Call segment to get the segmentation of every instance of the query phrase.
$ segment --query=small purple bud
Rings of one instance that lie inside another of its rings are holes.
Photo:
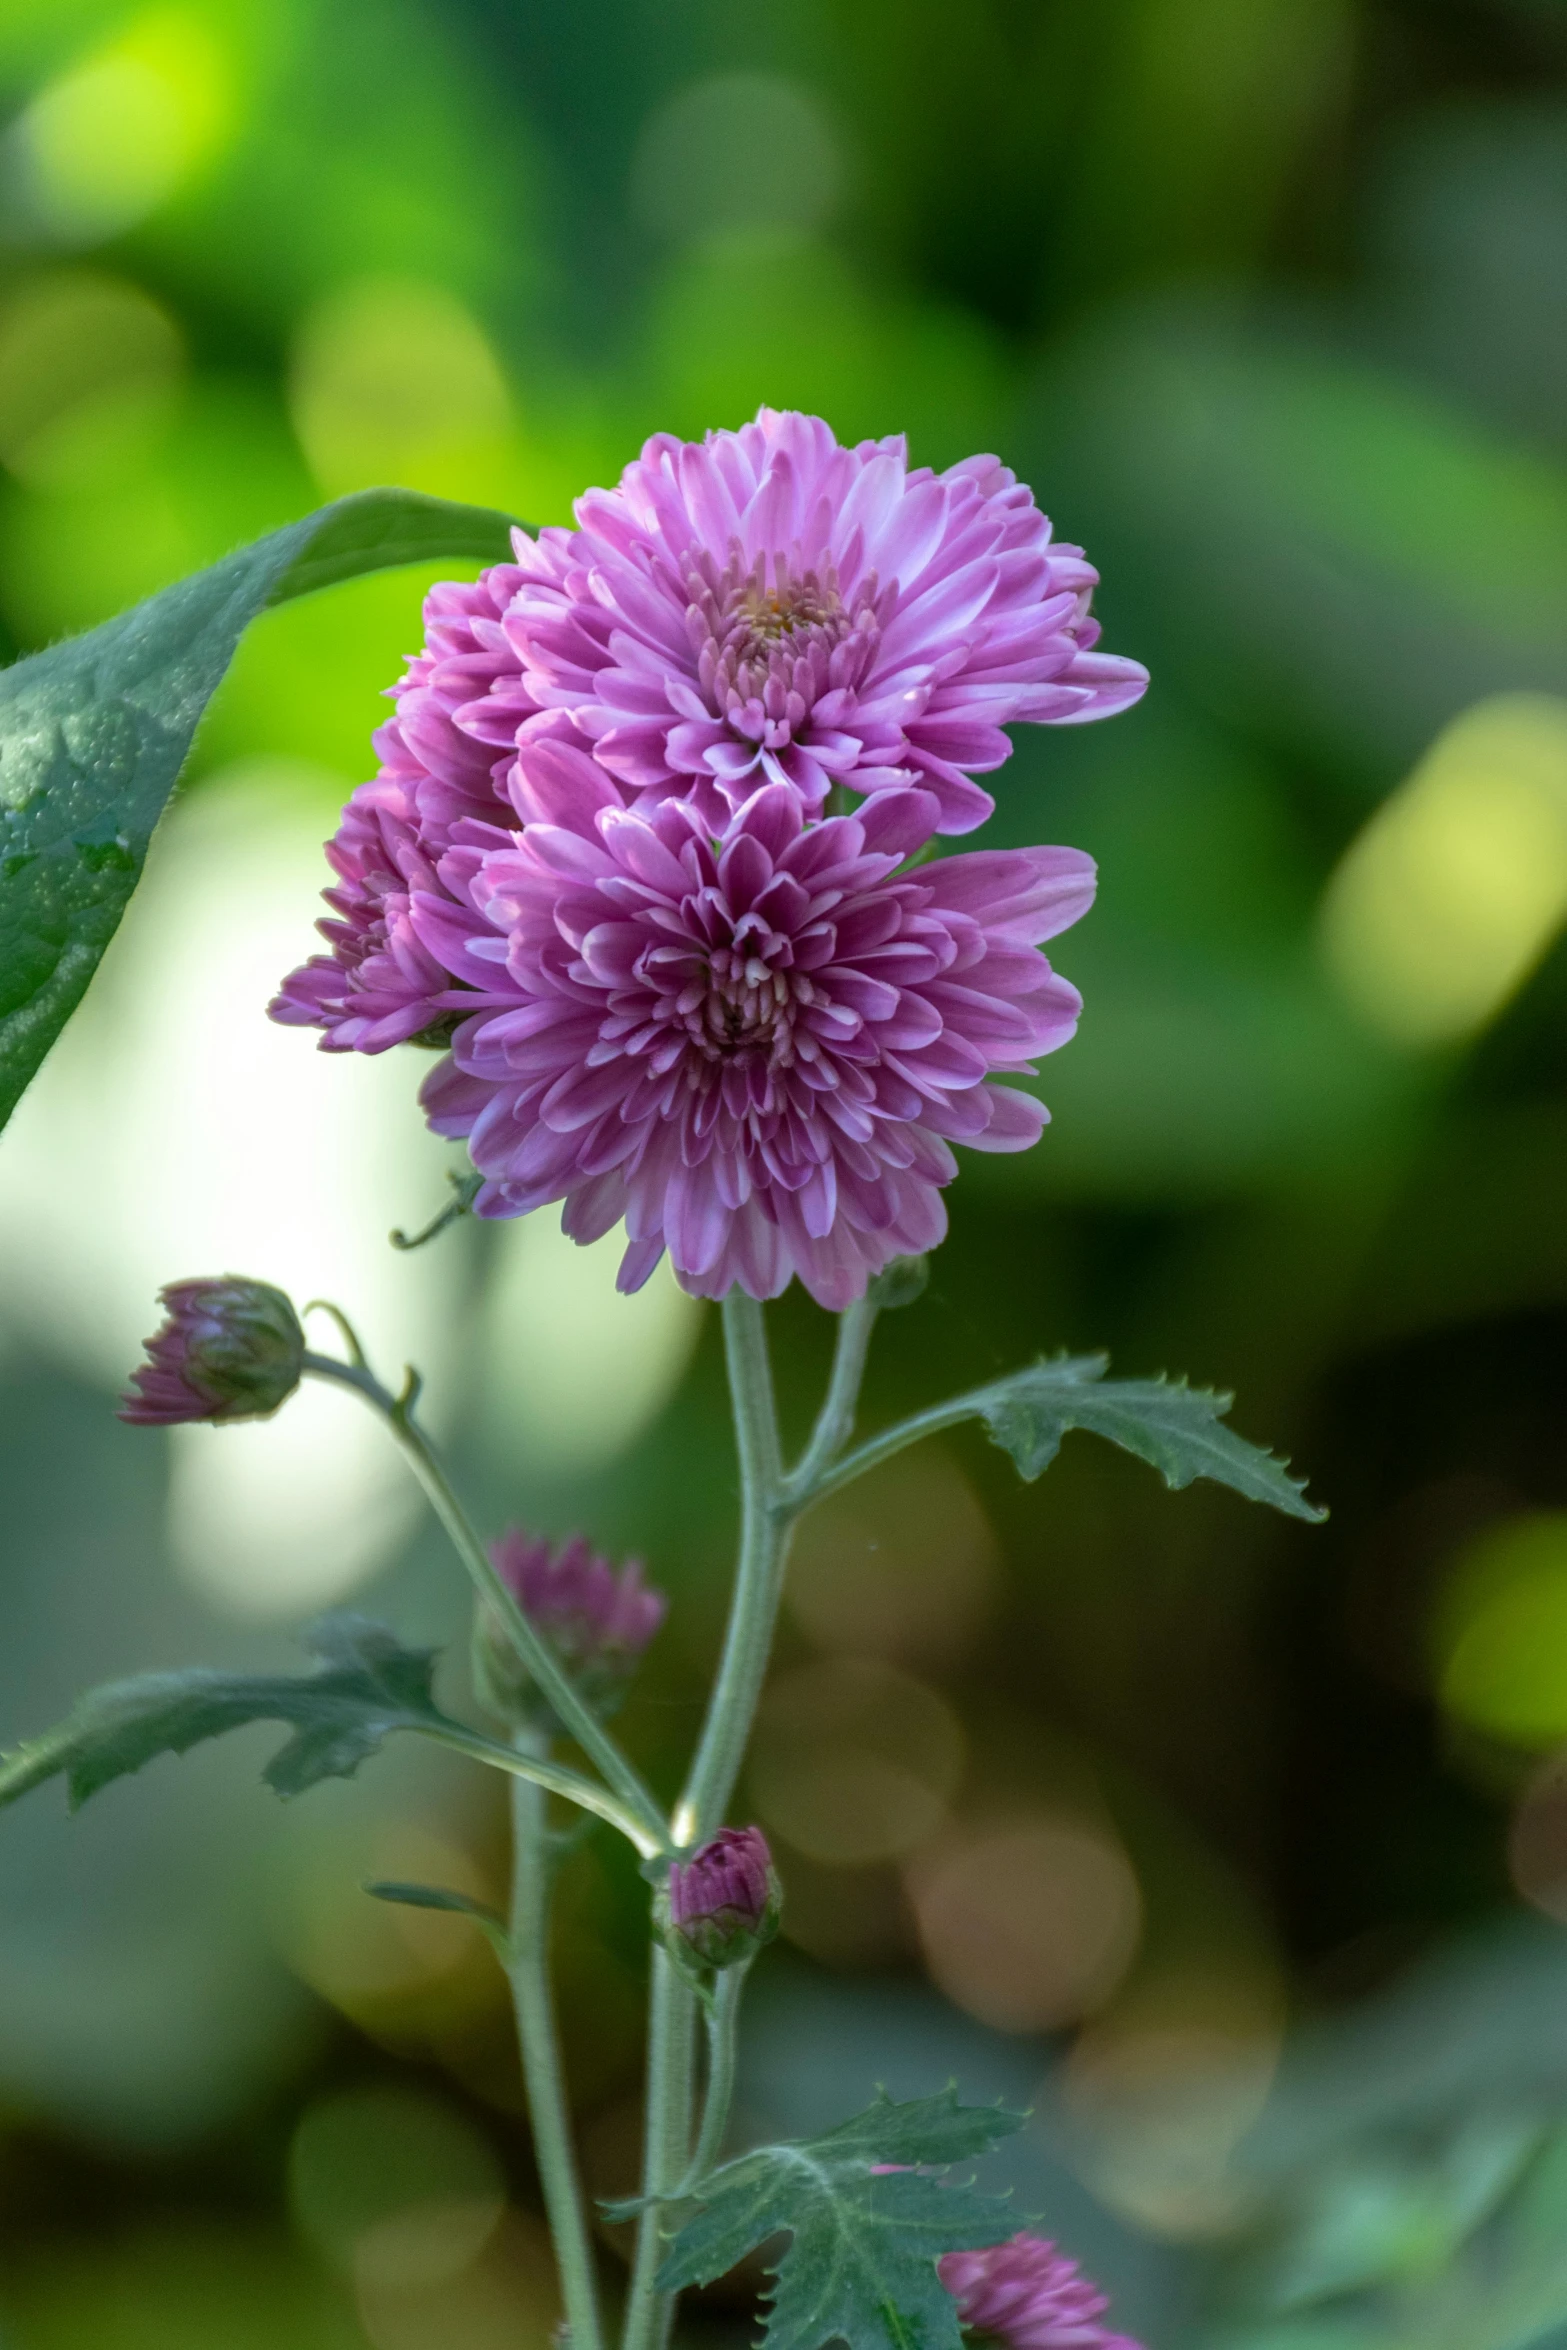
[[[752,1825],[742,1829],[725,1828],[687,1860],[675,1863],[670,1871],[667,1896],[669,1928],[703,1967],[722,1968],[752,1957],[776,1934],[781,1908],[781,1889],[764,1834]]]
[[[558,1545],[511,1528],[492,1546],[491,1556],[499,1577],[592,1708],[602,1716],[613,1710],[667,1611],[666,1595],[644,1583],[642,1561],[633,1558],[617,1570],[578,1535]],[[538,1712],[540,1703],[524,1664],[492,1609],[480,1608],[475,1645],[476,1674],[483,1700],[503,1716]]]
[[[293,1393],[302,1375],[305,1336],[288,1295],[265,1282],[229,1275],[171,1283],[158,1293],[168,1318],[146,1345],[147,1360],[132,1373],[131,1388],[122,1399],[119,1417],[127,1422],[152,1425],[202,1421],[219,1423],[269,1416]]]

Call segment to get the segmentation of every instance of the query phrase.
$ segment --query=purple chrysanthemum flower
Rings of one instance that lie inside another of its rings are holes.
[[[433,1031],[440,1036],[443,1014],[434,1001],[450,982],[418,945],[409,918],[412,893],[436,887],[433,870],[461,822],[477,818],[513,828],[519,820],[508,793],[511,761],[463,730],[455,713],[506,673],[515,682],[516,657],[501,628],[501,617],[522,576],[513,566],[492,567],[475,584],[441,583],[428,594],[424,607],[426,643],[395,690],[396,714],[374,734],[380,772],[352,795],[327,854],[339,883],[324,894],[333,914],[318,925],[331,952],[313,957],[287,979],[269,1010],[280,1023],[322,1027],[322,1049],[377,1052]]]
[[[667,1893],[669,1927],[692,1957],[705,1967],[724,1967],[751,1957],[776,1934],[781,1906],[781,1891],[765,1835],[757,1826],[724,1829],[684,1861],[676,1862],[670,1870]]]
[[[792,785],[763,786],[714,834],[698,806],[672,799],[629,810],[597,761],[548,741],[526,758],[526,826],[513,841],[486,827],[469,827],[440,864],[441,895],[415,895],[410,921],[420,945],[457,983],[435,1002],[447,1014],[470,1010],[422,1097],[436,1131],[465,1138],[485,1181],[478,1212],[507,1217],[562,1199],[564,1229],[585,1244],[626,1220],[622,1289],[639,1288],[667,1247],[682,1285],[697,1295],[777,1295],[796,1273],[822,1305],[842,1309],[890,1259],[931,1249],[946,1231],[941,1189],[957,1171],[949,1143],[1012,1151],[1035,1142],[1048,1113],[1032,1096],[987,1079],[1024,1073],[1073,1034],[1081,1000],[1036,948],[1084,912],[1093,894],[1093,861],[1066,847],[958,855],[902,871],[902,857],[930,837],[930,794],[881,792],[854,815],[812,822]]]
[[[666,1594],[646,1584],[641,1560],[627,1560],[618,1571],[580,1535],[558,1544],[513,1528],[496,1540],[491,1553],[499,1578],[568,1669],[590,1664],[634,1665],[660,1628],[668,1608]]]
[[[941,2280],[958,2303],[962,2327],[1005,2350],[1141,2350],[1130,2338],[1109,2332],[1100,2322],[1109,2300],[1052,2241],[1025,2232],[998,2246],[948,2253],[937,2263]]]
[[[614,489],[579,501],[577,532],[548,531],[472,585],[438,587],[426,602],[426,639],[376,740],[382,771],[352,798],[334,844],[327,948],[284,982],[273,1016],[322,1029],[327,1050],[455,1044],[424,1092],[432,1125],[468,1139],[490,1216],[564,1200],[564,1228],[583,1242],[627,1221],[623,1287],[638,1287],[667,1247],[688,1290],[775,1295],[796,1272],[823,1304],[843,1306],[893,1257],[921,1253],[942,1237],[953,1140],[1010,1150],[1035,1140],[1045,1114],[1029,1096],[986,1080],[1021,1073],[1071,1035],[1079,1000],[1034,949],[1088,905],[1093,868],[1069,849],[955,858],[899,876],[901,858],[980,821],[993,804],[970,778],[1007,756],[1006,723],[1082,721],[1127,706],[1147,682],[1138,665],[1099,654],[1087,602],[1096,577],[1075,548],[1056,547],[1027,490],[991,458],[910,472],[901,439],[841,448],[820,420],[764,410],[753,425],[691,445],[657,436]],[[860,795],[857,815],[821,821],[830,785]]]
[[[579,1535],[557,1544],[512,1528],[492,1545],[491,1556],[498,1576],[567,1673],[583,1700],[602,1717],[616,1709],[644,1652],[663,1622],[668,1603],[665,1594],[645,1583],[642,1561],[633,1558],[617,1569]],[[499,1715],[538,1720],[559,1729],[492,1605],[482,1603],[476,1617],[474,1659],[479,1694]]]
[[[377,1052],[408,1040],[449,1041],[436,1000],[449,985],[448,974],[420,947],[411,918],[414,892],[439,887],[407,795],[382,778],[356,792],[326,853],[341,883],[323,894],[338,916],[317,925],[333,951],[313,958],[291,975],[270,1008],[272,1017],[285,1024],[323,1026],[323,1050]]]
[[[970,457],[939,475],[909,465],[902,435],[842,448],[821,419],[763,408],[753,423],[691,443],[654,435],[613,490],[592,490],[576,502],[577,530],[551,528],[516,544],[518,582],[502,621],[516,660],[455,714],[456,724],[499,751],[566,723],[630,791],[696,800],[715,827],[763,782],[789,782],[813,812],[835,783],[861,794],[914,784],[935,794],[941,832],[973,830],[994,804],[970,777],[1000,767],[1012,747],[1002,729],[1013,722],[1074,723],[1110,715],[1137,700],[1148,682],[1140,664],[1100,653],[1088,603],[1098,577],[1078,547],[1056,544],[1028,489],[992,456]]]
[[[821,420],[764,409],[754,423],[692,445],[657,435],[613,491],[592,491],[577,503],[580,528],[516,537],[516,561],[434,589],[425,601],[425,645],[394,692],[396,715],[375,734],[381,771],[353,795],[329,854],[338,876],[321,929],[329,947],[288,977],[270,1009],[282,1023],[321,1027],[323,1049],[379,1051],[409,1039],[442,1043],[453,1022],[443,977],[419,939],[411,905],[467,820],[516,829],[527,797],[522,754],[545,738],[593,749],[625,800],[686,798],[716,832],[762,781],[788,780],[814,814],[832,783],[862,795],[915,786],[928,793],[931,830],[962,833],[980,823],[994,804],[971,778],[1004,762],[1012,722],[1077,723],[1123,710],[1147,685],[1140,664],[1099,653],[1088,601],[1097,576],[1076,548],[1055,543],[1028,490],[992,457],[972,457],[940,476],[908,466],[901,437],[842,449]]]
[[[239,1275],[173,1282],[158,1292],[167,1319],[145,1344],[147,1360],[132,1373],[130,1391],[122,1398],[118,1417],[133,1424],[154,1425],[207,1421],[219,1423],[271,1415],[295,1390],[301,1378],[305,1349],[304,1334],[289,1296],[274,1286]]]

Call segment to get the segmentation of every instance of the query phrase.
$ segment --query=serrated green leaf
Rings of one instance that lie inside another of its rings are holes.
[[[935,2263],[944,2253],[997,2243],[1017,2232],[1018,2214],[1002,2200],[930,2178],[924,2170],[978,2155],[1021,2126],[1025,2116],[994,2107],[962,2107],[951,2089],[939,2097],[896,2104],[882,2096],[866,2112],[819,2139],[768,2146],[724,2165],[699,2184],[694,2197],[703,2207],[678,2233],[659,2273],[659,2287],[670,2291],[716,2279],[769,2239],[787,2232],[791,2240],[772,2268],[773,2292],[763,2328],[767,2350],[815,2350],[840,2339],[856,2350],[963,2350],[955,2303],[940,2282]]]
[[[330,1776],[349,1776],[396,1730],[470,1737],[435,1706],[431,1691],[434,1651],[406,1648],[386,1629],[356,1617],[330,1618],[313,1630],[309,1644],[322,1661],[316,1671],[303,1676],[245,1676],[200,1668],[141,1676],[92,1690],[57,1729],[0,1756],[0,1806],[63,1772],[73,1809],[103,1787],[165,1753],[182,1754],[197,1744],[260,1720],[289,1723],[293,1733],[262,1774],[280,1796],[292,1796]]]
[[[1304,1499],[1304,1481],[1290,1477],[1286,1463],[1240,1437],[1222,1423],[1234,1398],[1163,1378],[1147,1380],[1106,1380],[1106,1356],[1046,1359],[974,1395],[973,1406],[995,1442],[1010,1453],[1024,1479],[1035,1480],[1055,1458],[1064,1434],[1075,1427],[1097,1434],[1158,1468],[1169,1487],[1179,1489],[1200,1478],[1222,1483],[1243,1496],[1309,1522],[1320,1522],[1327,1514]]]
[[[151,836],[184,763],[198,722],[225,674],[244,628],[267,606],[378,569],[449,556],[502,561],[510,550],[508,516],[388,488],[357,493],[264,537],[86,634],[19,661],[0,673],[0,1127],[77,1005],[139,879]]]

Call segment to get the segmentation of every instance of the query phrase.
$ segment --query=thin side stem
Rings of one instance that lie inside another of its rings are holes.
[[[642,1858],[651,1858],[663,1848],[615,1796],[571,1769],[510,1748],[456,1723],[440,1725],[412,1719],[407,1726],[461,1754],[495,1767],[513,1778],[558,1795],[613,1826],[631,1842]]]
[[[719,1972],[706,2022],[709,2058],[700,2131],[688,2171],[675,2194],[686,2194],[717,2165],[733,2099],[738,2053],[738,2019],[747,1966],[738,1965]]]
[[[513,1864],[508,1970],[524,2072],[534,2149],[558,2266],[571,2350],[603,2350],[595,2264],[573,2144],[549,1971],[549,1924],[554,1863],[550,1845],[545,1791],[536,1782],[518,1775],[512,1787]]]
[[[561,1721],[660,1849],[668,1849],[669,1830],[657,1803],[635,1769],[585,1704],[496,1572],[485,1547],[471,1525],[430,1444],[412,1415],[411,1396],[395,1399],[363,1362],[344,1363],[328,1356],[305,1353],[303,1370],[354,1390],[383,1414],[483,1600],[499,1615],[535,1681]]]
[[[919,1413],[872,1438],[821,1470],[808,1487],[791,1487],[791,1503],[797,1515],[925,1437],[981,1415],[993,1391],[980,1388]]]
[[[804,1453],[785,1481],[785,1494],[792,1504],[800,1494],[808,1495],[829,1464],[836,1459],[851,1436],[871,1337],[879,1309],[866,1297],[847,1308],[840,1317],[828,1390]]]

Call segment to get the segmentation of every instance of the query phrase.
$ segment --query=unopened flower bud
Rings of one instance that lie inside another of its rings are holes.
[[[881,1311],[895,1310],[913,1304],[923,1295],[928,1284],[930,1272],[929,1258],[925,1255],[896,1257],[871,1279],[867,1292],[868,1301]]]
[[[631,1559],[618,1571],[580,1536],[557,1545],[512,1528],[497,1541],[490,1552],[499,1577],[588,1704],[601,1718],[613,1711],[667,1611],[666,1595],[644,1583],[642,1562]],[[483,1702],[503,1717],[547,1717],[548,1711],[495,1609],[481,1604],[476,1622],[475,1675]]]
[[[119,1417],[133,1423],[228,1422],[271,1415],[294,1391],[302,1375],[305,1336],[288,1295],[269,1284],[235,1275],[170,1283],[159,1294],[168,1318],[146,1345],[147,1360],[132,1373],[131,1389],[122,1399]]]
[[[667,1888],[667,1925],[692,1959],[707,1968],[723,1968],[751,1958],[777,1933],[781,1906],[781,1889],[764,1834],[754,1826],[724,1830],[686,1860],[672,1865]]]

